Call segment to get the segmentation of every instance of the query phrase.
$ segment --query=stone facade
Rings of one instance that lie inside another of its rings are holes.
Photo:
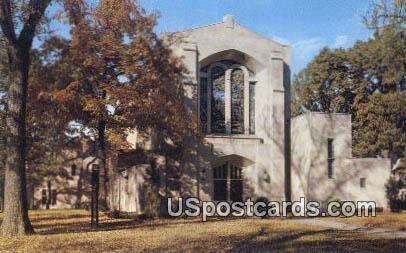
[[[147,183],[145,172],[149,169],[159,176],[154,181],[162,197],[172,195],[198,197],[202,200],[224,200],[231,201],[264,198],[271,200],[285,200],[286,189],[292,188],[292,200],[297,200],[301,197],[306,197],[310,200],[328,201],[333,199],[348,200],[363,200],[376,201],[380,207],[386,206],[384,184],[390,173],[390,162],[386,159],[357,159],[352,157],[351,142],[351,120],[349,115],[310,113],[292,119],[292,130],[290,112],[290,47],[270,40],[237,24],[232,16],[225,16],[223,22],[175,33],[164,35],[166,40],[171,43],[174,54],[182,58],[189,72],[185,79],[185,104],[201,124],[201,130],[205,135],[204,142],[193,138],[187,139],[182,150],[177,165],[170,164],[168,155],[161,154],[154,158],[146,158],[125,166],[111,165],[120,171],[112,182],[110,201],[114,210],[142,213],[143,208],[141,199],[143,186]],[[137,149],[154,151],[151,142],[145,146],[145,140],[132,133],[127,140]],[[182,174],[177,176],[168,176],[168,167],[181,169]],[[291,170],[291,182],[285,180],[285,174]],[[179,182],[180,187],[173,186],[174,180]]]

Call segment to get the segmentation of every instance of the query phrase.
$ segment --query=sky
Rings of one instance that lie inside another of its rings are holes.
[[[142,6],[149,12],[160,12],[160,17],[156,29],[156,33],[167,32],[172,32],[204,25],[221,22],[224,15],[229,14],[234,16],[237,23],[266,37],[291,46],[292,50],[292,72],[296,73],[305,67],[308,62],[325,46],[333,48],[342,47],[350,47],[358,40],[364,40],[371,36],[371,32],[362,25],[362,17],[371,5],[371,0],[139,0]],[[69,33],[66,27],[54,24],[53,30],[65,35]]]
[[[318,53],[320,49],[326,46],[333,47],[350,47],[358,40],[364,40],[371,36],[371,32],[365,28],[362,22],[362,17],[366,12],[371,4],[371,0],[140,0],[143,7],[148,11],[158,11],[160,15],[159,23],[157,28],[157,32],[172,32],[213,23],[220,22],[225,14],[230,14],[234,16],[237,23],[269,38],[285,44],[289,44],[292,48],[292,67],[293,73],[300,71]]]

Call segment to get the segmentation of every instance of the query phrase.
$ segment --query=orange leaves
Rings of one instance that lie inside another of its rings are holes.
[[[130,146],[128,142],[126,141],[127,133],[124,129],[120,131],[117,131],[113,129],[109,129],[106,131],[106,135],[108,143],[110,144],[112,148],[110,149],[115,150],[128,149]]]
[[[52,83],[52,88],[42,90],[39,96],[58,105],[69,120],[79,122],[89,128],[97,128],[97,122],[105,121],[108,135],[108,141],[112,149],[122,147],[126,128],[136,128],[141,130],[154,128],[159,129],[163,136],[172,136],[180,140],[184,134],[194,126],[192,118],[184,107],[182,100],[183,89],[182,84],[184,69],[180,63],[180,59],[174,58],[170,50],[158,37],[153,31],[156,21],[156,16],[146,14],[144,10],[133,1],[129,0],[100,0],[95,8],[90,8],[84,1],[74,0],[67,0],[64,4],[72,25],[70,41],[63,42],[55,41],[51,43],[45,53],[52,52],[54,46],[58,48],[55,61],[50,64],[46,63],[50,76],[46,77],[45,82]],[[42,78],[37,77],[37,82],[40,88]]]

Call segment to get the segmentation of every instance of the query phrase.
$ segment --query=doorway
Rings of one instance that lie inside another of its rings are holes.
[[[230,201],[234,202],[243,200],[243,187],[242,168],[236,166],[229,162],[227,162],[222,165],[213,168],[214,193],[214,201]]]

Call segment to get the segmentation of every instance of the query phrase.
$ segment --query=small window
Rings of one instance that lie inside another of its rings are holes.
[[[328,178],[331,179],[333,178],[334,170],[333,166],[334,160],[334,149],[333,142],[334,140],[330,138],[328,138],[327,143],[327,164],[328,174]]]
[[[74,176],[76,175],[77,167],[74,163],[71,167],[71,175]]]
[[[42,189],[41,194],[42,195],[41,198],[41,204],[45,205],[47,202],[47,193],[46,189]]]
[[[56,190],[52,190],[51,193],[52,193],[51,196],[51,205],[56,205],[57,199],[57,192]]]
[[[360,178],[360,188],[366,188],[366,178]]]

